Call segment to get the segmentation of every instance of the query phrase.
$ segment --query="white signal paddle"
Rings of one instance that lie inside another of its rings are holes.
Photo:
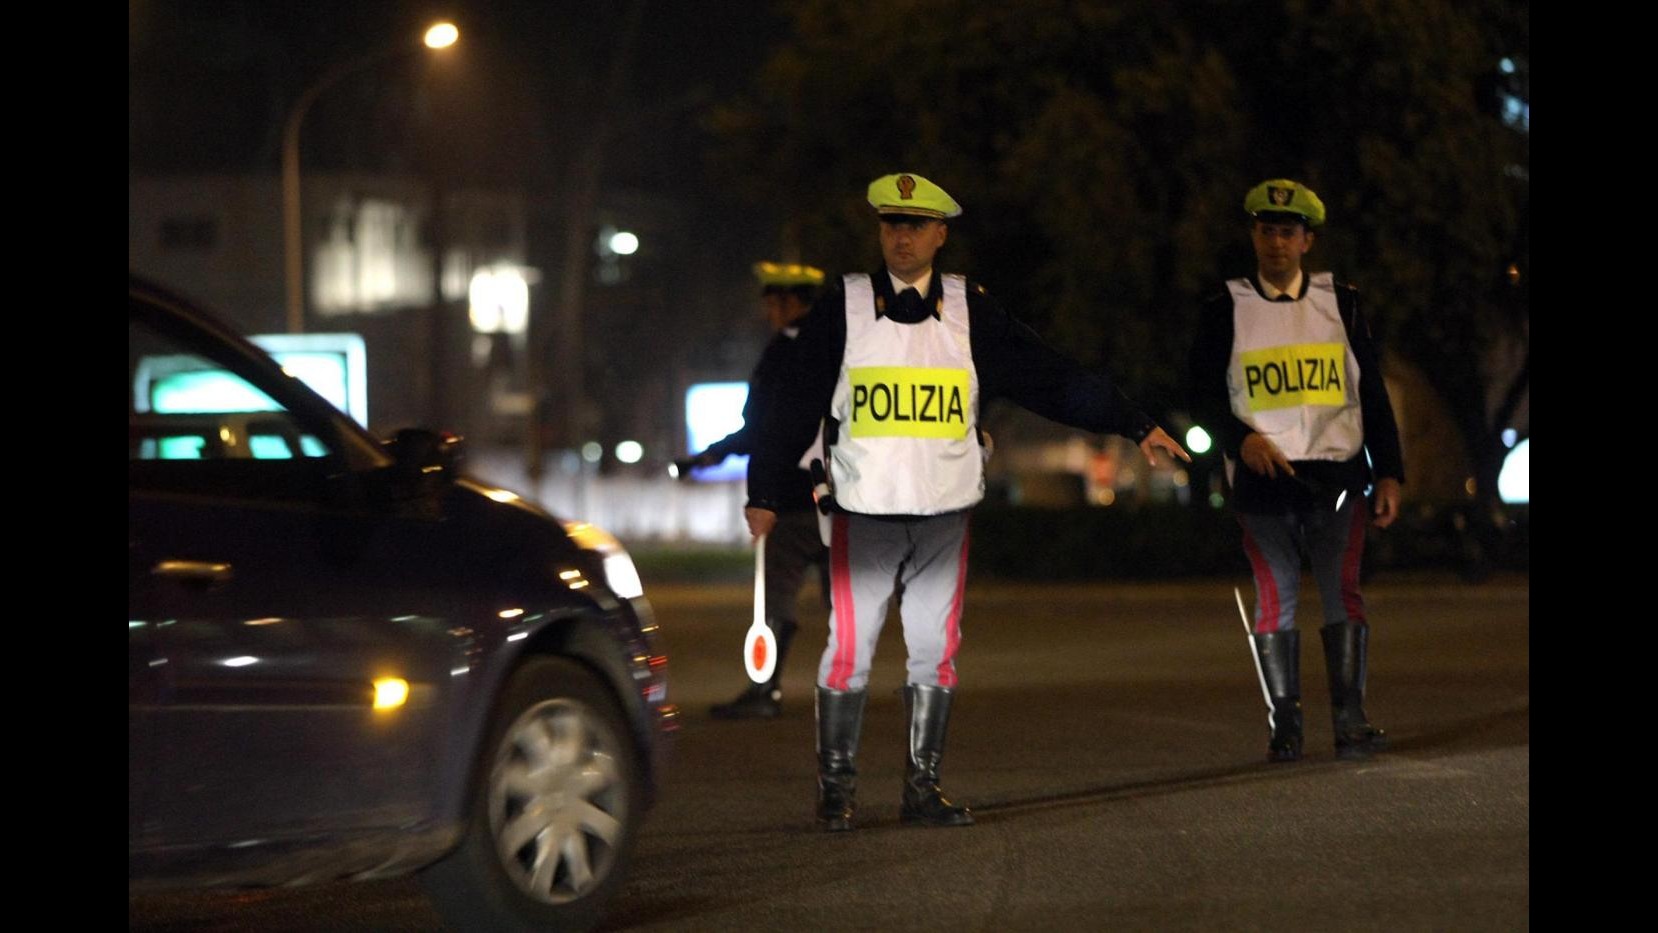
[[[751,681],[757,684],[763,684],[769,681],[775,671],[777,650],[775,635],[765,622],[765,549],[766,535],[762,534],[756,538],[756,566],[753,620],[745,638],[743,657],[745,670]]]

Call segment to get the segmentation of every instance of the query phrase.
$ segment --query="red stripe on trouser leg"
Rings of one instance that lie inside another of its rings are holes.
[[[970,539],[970,524],[964,523],[955,589],[946,625],[946,644],[943,658],[937,669],[939,685],[943,687],[955,687],[957,680],[953,660],[960,642],[960,630]]]
[[[1341,579],[1342,596],[1348,620],[1358,622],[1365,621],[1363,602],[1360,593],[1360,572],[1368,518],[1366,501],[1361,497],[1353,507],[1353,519],[1350,526],[1346,548],[1344,552]]]
[[[837,513],[832,518],[830,570],[831,574],[833,611],[835,626],[836,650],[828,679],[828,688],[836,690],[846,690],[854,664],[856,633],[849,556],[849,530],[847,516]]]
[[[1240,526],[1243,531],[1243,545],[1251,564],[1257,592],[1257,618],[1253,627],[1256,633],[1276,632],[1279,628],[1280,600],[1270,564],[1240,519]]]

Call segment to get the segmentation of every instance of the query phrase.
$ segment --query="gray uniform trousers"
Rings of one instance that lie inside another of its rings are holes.
[[[904,586],[900,610],[907,653],[907,683],[952,688],[956,686],[955,656],[961,639],[960,623],[967,567],[969,511],[893,520],[838,512],[832,518],[830,561],[832,604],[828,641],[820,662],[817,686],[839,691],[866,689],[875,647],[897,584]]]
[[[1243,529],[1244,548],[1251,562],[1256,592],[1253,629],[1258,634],[1294,629],[1304,551],[1318,587],[1325,624],[1364,623],[1367,619],[1360,589],[1360,571],[1369,513],[1365,497],[1354,494],[1346,496],[1340,509],[1312,508],[1268,514],[1237,513]]]

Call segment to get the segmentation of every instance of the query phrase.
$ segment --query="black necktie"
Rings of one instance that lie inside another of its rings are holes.
[[[922,299],[915,287],[908,287],[899,292],[896,298],[897,307],[907,317],[917,317],[921,315]]]

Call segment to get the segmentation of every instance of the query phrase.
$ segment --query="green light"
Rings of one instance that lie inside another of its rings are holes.
[[[1206,453],[1211,447],[1212,442],[1209,434],[1199,426],[1193,425],[1186,434],[1186,445],[1190,452],[1198,454]]]

